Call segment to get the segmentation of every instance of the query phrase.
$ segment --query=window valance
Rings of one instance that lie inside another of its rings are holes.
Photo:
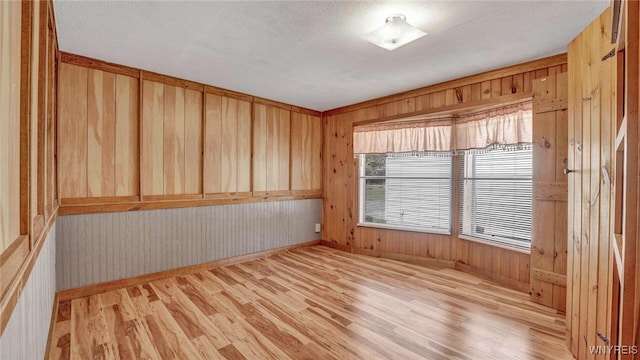
[[[476,113],[452,117],[433,119],[416,119],[409,121],[401,121],[371,124],[354,127],[354,154],[360,154],[418,152],[428,152],[441,151],[445,152],[482,149],[492,146],[503,146],[527,144],[532,143],[532,103],[529,101]]]

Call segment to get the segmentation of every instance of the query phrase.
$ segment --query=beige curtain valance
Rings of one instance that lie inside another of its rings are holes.
[[[430,152],[439,151],[448,152],[462,150],[484,149],[490,146],[495,146],[527,144],[532,142],[532,102],[526,102],[462,116],[425,120],[427,119],[386,123],[371,124],[354,127],[354,154],[421,152]]]

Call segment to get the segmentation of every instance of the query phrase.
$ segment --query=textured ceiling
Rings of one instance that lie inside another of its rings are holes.
[[[326,1],[322,2],[292,1],[271,2],[249,1],[226,2],[212,1],[189,2],[181,1],[68,1],[54,0],[60,50],[182,78],[321,111],[564,52],[568,43],[589,23],[608,6],[610,0],[590,1],[445,1],[395,2]],[[362,36],[384,24],[385,17],[396,13],[405,14],[408,22],[430,34],[425,37],[391,52],[367,43]]]

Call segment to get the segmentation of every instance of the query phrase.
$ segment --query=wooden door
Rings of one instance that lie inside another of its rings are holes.
[[[533,202],[530,285],[532,301],[564,311],[566,307],[567,253],[567,175],[563,172],[567,166],[568,142],[568,118],[567,105],[568,101],[567,72],[534,80],[533,87]]]
[[[613,127],[615,112],[615,58],[607,56],[614,47],[611,43],[611,13],[608,8],[568,45],[569,93],[569,146],[568,167],[573,171],[568,175],[569,181],[569,218],[568,229],[569,241],[567,291],[567,333],[570,350],[579,359],[603,359],[609,351],[605,347],[610,344],[611,333],[610,328],[611,285],[610,278],[611,253],[610,210],[613,165],[612,161]]]

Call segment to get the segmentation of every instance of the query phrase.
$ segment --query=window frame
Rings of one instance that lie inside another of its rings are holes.
[[[456,190],[455,185],[455,154],[451,155],[450,177],[409,177],[387,176],[366,176],[365,171],[364,160],[367,154],[361,154],[356,156],[357,172],[357,221],[356,226],[361,227],[377,228],[390,230],[412,232],[440,235],[453,236],[455,227],[455,194]],[[413,179],[411,178],[428,179],[450,179],[450,188],[449,223],[449,227],[447,231],[440,231],[433,229],[415,227],[390,224],[386,224],[370,222],[365,221],[365,198],[366,180],[371,179]]]
[[[460,154],[459,177],[456,190],[459,192],[458,213],[459,218],[458,229],[458,238],[488,244],[494,246],[508,249],[526,253],[530,253],[533,236],[533,221],[531,224],[532,231],[528,243],[527,241],[497,237],[482,236],[475,232],[469,233],[464,233],[463,231],[465,218],[464,213],[464,193],[465,185],[464,183],[467,178],[465,173],[468,154]],[[514,177],[514,180],[530,181],[531,187],[531,202],[533,207],[533,173],[530,179],[523,179],[520,177]],[[470,211],[473,213],[477,204],[475,189],[473,192],[473,209]],[[531,152],[531,158],[532,164],[531,168],[533,171],[533,150],[531,146],[521,150],[526,150]],[[511,178],[500,177],[494,179],[488,178],[488,180],[510,180]],[[498,149],[492,149],[491,151],[502,151]]]

